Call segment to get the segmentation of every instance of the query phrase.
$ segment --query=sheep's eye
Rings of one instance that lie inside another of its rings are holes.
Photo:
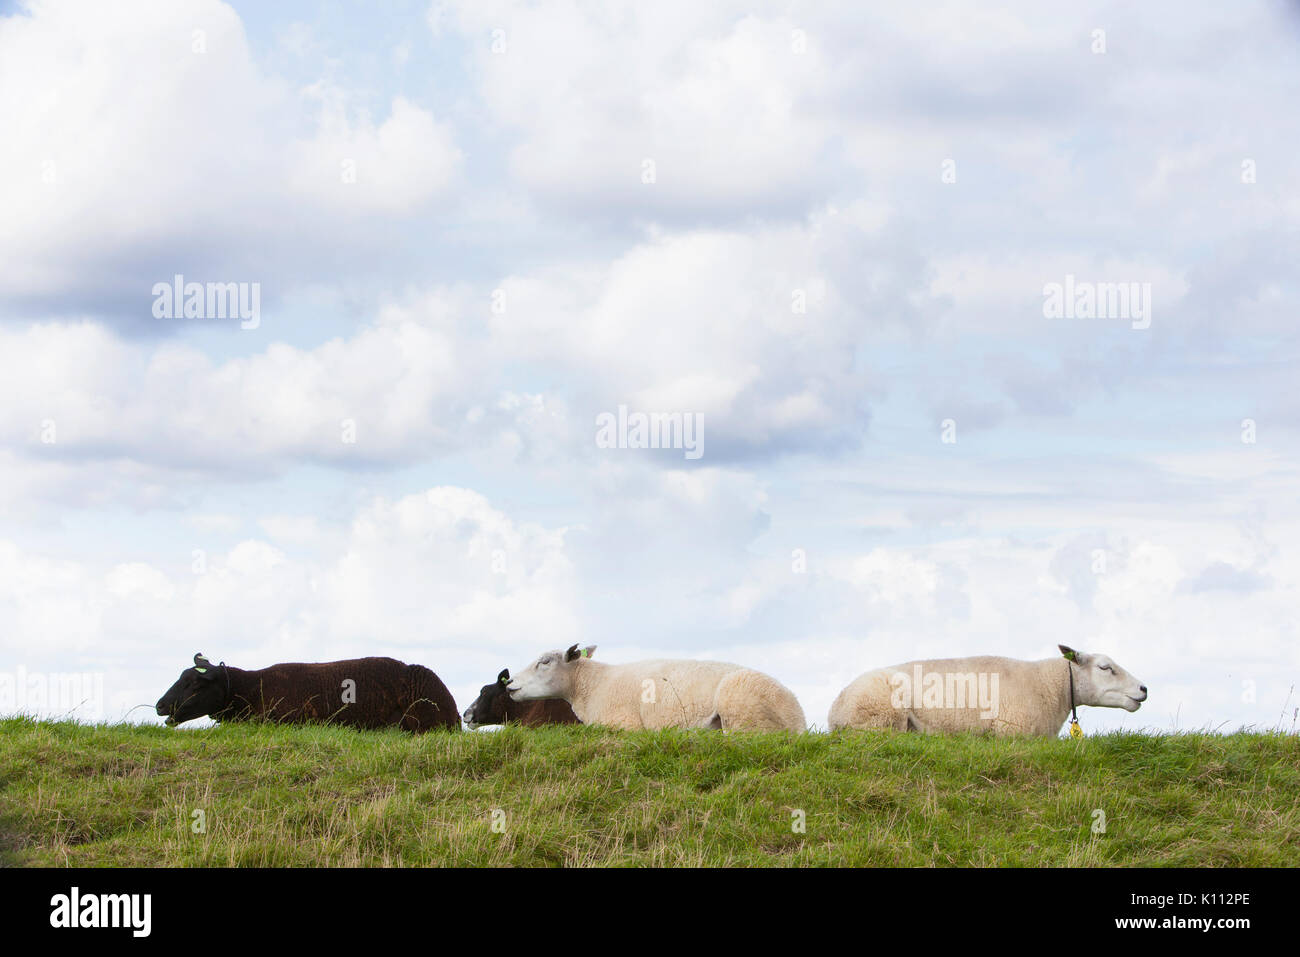
[[[551,664],[551,659],[548,657],[541,659],[540,664],[543,665],[547,665]]]
[[[1105,671],[1112,671],[1111,666],[1107,665],[1099,665],[1099,669]]]

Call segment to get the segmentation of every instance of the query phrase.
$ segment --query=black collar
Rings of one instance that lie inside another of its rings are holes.
[[[228,667],[223,660],[218,666],[220,670],[225,678],[227,689],[227,695],[226,700],[218,713],[223,713],[230,709],[233,703],[232,686]]]

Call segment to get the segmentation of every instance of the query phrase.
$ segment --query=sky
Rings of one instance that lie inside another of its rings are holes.
[[[609,663],[673,656],[742,662],[785,682],[819,728],[837,692],[862,671],[912,659],[984,654],[1047,659],[1063,644],[1112,656],[1151,689],[1140,712],[1084,708],[1084,730],[1295,729],[1300,696],[1300,415],[1297,260],[1300,249],[1300,6],[1286,3],[880,4],[843,3],[293,2],[10,0],[0,6],[0,713],[158,723],[152,705],[197,652],[242,668],[383,654],[432,667],[464,708],[499,671],[579,641]],[[698,449],[601,441],[597,424],[623,410],[698,424]],[[174,283],[235,284],[249,308],[235,315],[162,300]]]

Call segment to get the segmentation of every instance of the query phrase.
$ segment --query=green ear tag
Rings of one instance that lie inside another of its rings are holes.
[[[207,669],[206,668],[198,667],[196,666],[194,670],[198,673],[202,674],[206,673]]]
[[[1082,730],[1077,720],[1071,722],[1070,735],[1073,739],[1080,739],[1084,736]]]

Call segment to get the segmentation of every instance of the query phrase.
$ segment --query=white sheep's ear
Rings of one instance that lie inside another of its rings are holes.
[[[1058,647],[1062,653],[1063,657],[1070,661],[1079,662],[1081,655],[1075,650],[1062,644],[1058,644]]]
[[[581,652],[581,657],[591,658],[596,648],[595,644],[583,648]]]

